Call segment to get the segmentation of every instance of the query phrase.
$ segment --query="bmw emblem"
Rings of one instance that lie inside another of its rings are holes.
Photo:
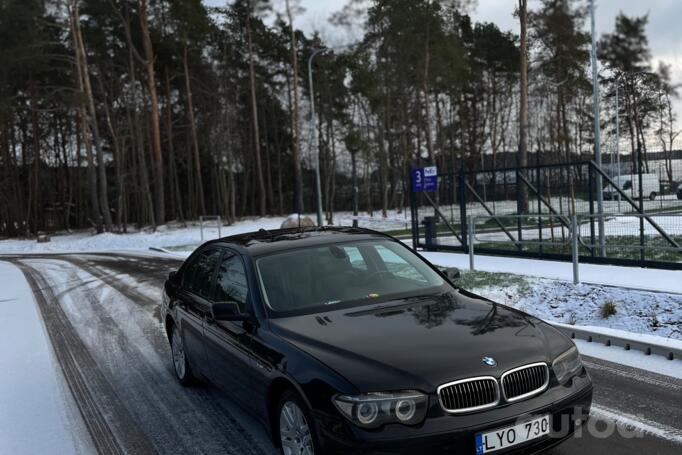
[[[495,367],[497,366],[497,362],[494,358],[490,357],[484,357],[482,360],[483,364],[484,364],[490,367]]]

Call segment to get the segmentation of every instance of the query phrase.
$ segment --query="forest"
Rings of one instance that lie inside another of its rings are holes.
[[[410,168],[436,164],[443,172],[528,164],[529,153],[546,162],[571,162],[592,151],[594,143],[589,27],[585,1],[542,0],[529,6],[527,0],[508,0],[511,12],[516,8],[518,30],[501,30],[496,24],[473,22],[470,2],[453,0],[352,0],[330,18],[333,30],[360,29],[358,41],[341,43],[320,32],[305,34],[297,25],[302,9],[295,0],[235,0],[213,8],[198,0],[0,0],[0,237],[35,236],[38,232],[90,228],[100,232],[121,232],[217,214],[229,223],[242,217],[314,212],[316,199],[314,171],[319,150],[322,204],[328,224],[334,222],[334,211],[352,209],[354,196],[361,211],[384,213],[407,203]],[[619,15],[610,32],[599,37],[602,142],[613,141],[615,118],[619,115],[624,154],[641,149],[646,159],[648,143],[672,157],[679,131],[674,107],[677,91],[668,65],[653,66],[646,31],[648,18]],[[314,93],[310,91],[309,64],[314,78]],[[616,111],[614,100],[618,89],[620,102]]]

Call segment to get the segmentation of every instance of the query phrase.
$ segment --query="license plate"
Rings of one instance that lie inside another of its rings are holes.
[[[525,442],[540,438],[551,433],[550,417],[548,414],[519,424],[494,430],[489,432],[476,434],[476,455],[494,452],[521,444]]]

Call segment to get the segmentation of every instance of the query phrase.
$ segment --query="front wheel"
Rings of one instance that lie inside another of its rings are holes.
[[[318,450],[319,444],[316,436],[314,424],[311,415],[307,412],[307,408],[302,399],[294,391],[286,391],[279,400],[278,409],[278,417],[276,421],[278,432],[280,438],[281,450],[282,455],[310,455],[321,454],[321,450]]]
[[[195,383],[195,379],[192,373],[187,357],[182,336],[177,327],[173,327],[171,337],[171,347],[173,364],[176,377],[183,386],[188,386]]]

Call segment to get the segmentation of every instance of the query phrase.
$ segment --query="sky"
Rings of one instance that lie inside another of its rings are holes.
[[[647,30],[652,57],[652,67],[656,68],[660,60],[672,65],[673,81],[682,84],[682,33],[678,25],[682,17],[682,0],[596,0],[596,26],[599,35],[613,30],[616,16],[621,11],[630,16],[649,15],[649,22]],[[307,32],[319,31],[326,40],[333,43],[343,43],[349,41],[342,31],[336,30],[328,22],[329,15],[343,8],[347,0],[300,0],[300,5],[306,11],[296,18],[297,27]],[[510,30],[518,33],[518,21],[512,16],[517,0],[477,0],[477,6],[472,13],[473,18],[480,22],[495,22],[502,30]],[[224,5],[226,0],[203,0],[208,5]],[[532,9],[540,7],[540,0],[529,0],[529,7]],[[682,100],[677,100],[677,114],[682,116]],[[273,0],[274,5],[281,8],[285,0]],[[582,0],[581,3],[585,3],[589,0]],[[589,27],[589,19],[585,26]]]
[[[621,11],[632,16],[649,15],[648,34],[654,62],[662,60],[673,65],[673,72],[679,82],[682,82],[682,32],[680,32],[679,23],[682,18],[682,0],[596,0],[596,25],[599,34],[610,32],[613,28],[616,15]],[[300,0],[300,4],[305,12],[297,17],[297,26],[307,32],[321,29],[324,35],[331,35],[335,33],[333,27],[328,24],[327,20],[332,13],[341,9],[345,4],[346,0]],[[501,28],[518,32],[518,22],[512,14],[517,3],[515,0],[477,0],[478,5],[472,14],[476,21],[494,22]],[[224,5],[226,0],[203,0],[210,5]],[[537,8],[540,4],[540,0],[529,0],[530,9]],[[284,0],[274,0],[275,6]]]

